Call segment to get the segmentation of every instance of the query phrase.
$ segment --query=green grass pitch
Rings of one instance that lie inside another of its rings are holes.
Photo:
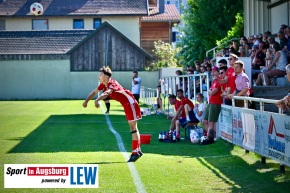
[[[82,107],[82,100],[69,100],[65,101],[0,101],[0,184],[0,192],[99,192],[103,193],[110,192],[115,193],[119,192],[130,193],[137,192],[133,179],[125,159],[119,150],[115,136],[109,129],[104,115],[101,109],[94,108],[94,104],[92,100],[86,109]],[[147,193],[157,193],[180,192],[187,193],[220,192],[224,193],[233,192],[290,192],[290,170],[288,166],[284,174],[279,172],[279,164],[267,158],[267,164],[262,164],[259,156],[253,153],[246,154],[244,150],[225,141],[220,138],[214,145],[204,146],[192,144],[187,140],[176,143],[162,143],[157,141],[159,132],[169,129],[170,121],[163,115],[153,115],[144,117],[137,123],[140,133],[149,134],[153,136],[150,144],[142,145],[143,156],[134,164]],[[4,189],[4,164],[99,164],[99,189]],[[125,118],[123,109],[117,102],[111,101],[111,112],[109,117],[113,127],[120,135],[129,155],[131,150],[131,137],[128,124]],[[185,135],[182,129],[181,137]]]

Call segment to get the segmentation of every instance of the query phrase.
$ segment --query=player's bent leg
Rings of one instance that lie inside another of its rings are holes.
[[[187,104],[184,105],[184,106],[186,117],[187,122],[190,122],[191,121],[190,118],[189,112],[192,111],[191,107]]]

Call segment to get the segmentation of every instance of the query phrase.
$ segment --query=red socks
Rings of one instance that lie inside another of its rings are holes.
[[[138,152],[139,150],[140,152],[140,141],[136,140],[132,140],[132,154],[137,154]]]

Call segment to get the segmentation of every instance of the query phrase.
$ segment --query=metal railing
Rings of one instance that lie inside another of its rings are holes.
[[[161,94],[163,99],[163,103],[162,105],[163,109],[163,113],[167,114],[168,113],[170,112],[172,108],[167,99],[169,95],[174,94],[175,96],[178,89],[182,89],[184,91],[184,95],[190,99],[194,101],[197,93],[199,92],[203,94],[204,96],[204,101],[208,102],[208,94],[207,89],[208,89],[210,85],[209,75],[206,71],[206,73],[198,74],[194,74],[175,76],[165,76],[161,77],[160,81],[161,89],[161,93],[158,93],[157,89],[149,88],[148,88],[141,86],[140,96],[140,100],[141,102],[151,106],[154,107],[158,104],[156,99],[158,95],[159,98],[159,94]],[[205,84],[201,81],[197,85],[198,80],[201,80],[205,75]]]
[[[235,41],[236,40],[240,40],[240,38],[235,38],[231,39],[223,43],[222,44],[215,47],[207,51],[206,52],[206,57],[208,57],[209,53],[212,52],[213,52],[213,58],[215,58],[216,53],[216,49],[219,48],[223,45],[228,44],[228,42]]]
[[[140,88],[140,101],[145,104],[153,106],[155,103],[156,105],[156,98],[158,95],[157,89],[149,88],[142,86]]]
[[[264,110],[265,104],[265,103],[274,104],[276,104],[279,100],[270,99],[260,98],[251,97],[239,96],[234,96],[232,99],[232,106],[235,106],[235,99],[239,100],[243,100],[244,102],[244,107],[247,108],[248,108],[248,101],[250,101],[259,102],[260,106],[260,111],[266,111]],[[283,114],[283,111],[281,107],[277,109],[279,114]]]

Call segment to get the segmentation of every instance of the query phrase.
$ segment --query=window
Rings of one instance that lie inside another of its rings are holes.
[[[100,27],[101,23],[101,19],[99,18],[94,18],[94,29],[96,29]]]
[[[46,19],[33,19],[32,22],[32,30],[48,30],[48,20]]]
[[[74,19],[73,22],[73,29],[84,29],[84,20],[82,19]]]
[[[172,32],[172,42],[176,42],[176,35],[177,33],[176,32]]]
[[[0,30],[6,30],[5,21],[5,20],[0,19]]]
[[[177,0],[175,1],[175,5],[178,9],[179,7],[179,1]]]

